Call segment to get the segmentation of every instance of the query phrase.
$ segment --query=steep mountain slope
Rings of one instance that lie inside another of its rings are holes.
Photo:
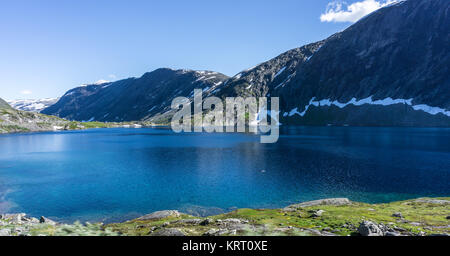
[[[283,88],[295,75],[298,68],[308,61],[311,56],[323,45],[324,41],[319,41],[321,42],[314,43],[288,51],[268,61],[247,70],[241,72],[228,80],[214,91],[213,94],[220,97],[239,96],[247,97],[250,96],[257,96],[255,97],[265,96],[275,90]]]
[[[58,98],[46,98],[48,99],[44,99],[30,100],[32,99],[26,100],[18,100],[8,101],[8,104],[14,108],[18,110],[29,111],[38,113],[44,109],[47,108],[55,103],[60,99]]]
[[[146,119],[151,116],[169,110],[172,99],[179,96],[183,96],[188,97],[193,95],[193,89],[200,88],[206,91],[213,89],[228,78],[224,75],[216,72],[208,71],[176,70],[162,68],[145,74],[139,78],[131,78],[110,83],[88,85],[70,90],[54,105],[42,111],[42,113],[55,115],[73,120],[120,121],[130,121]]]
[[[2,109],[11,108],[9,104],[7,102],[0,98],[0,109]]]
[[[396,125],[450,125],[450,0],[407,0],[381,9],[369,15],[344,31],[327,39],[324,44],[305,65],[299,66],[294,76],[279,93],[285,122],[307,124]]]

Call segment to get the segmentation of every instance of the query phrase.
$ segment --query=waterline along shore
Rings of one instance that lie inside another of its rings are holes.
[[[158,211],[126,222],[106,224],[100,223],[78,223],[70,224],[58,223],[42,216],[38,219],[21,214],[2,214],[0,220],[0,236],[237,236],[268,236],[279,235],[302,236],[444,236],[450,235],[450,196],[439,198],[422,198],[379,204],[369,204],[351,201],[346,198],[334,198],[311,201],[292,205],[279,209],[239,209],[228,213],[201,218],[182,213],[175,210]]]

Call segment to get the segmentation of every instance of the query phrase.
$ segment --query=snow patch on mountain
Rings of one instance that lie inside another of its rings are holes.
[[[285,71],[286,67],[285,65],[283,68],[282,68],[275,74],[274,79],[278,76]]]
[[[56,103],[59,99],[60,98],[46,98],[44,99],[23,99],[7,101],[9,105],[18,110],[34,112],[39,112],[48,107]]]
[[[98,85],[99,85],[107,83],[110,83],[110,81],[104,80],[99,80],[93,84]]]
[[[309,104],[305,106],[304,112],[299,112],[297,107],[291,110],[287,115],[285,112],[284,116],[292,116],[297,115],[304,116],[308,110],[310,106],[320,107],[321,106],[329,106],[333,105],[338,107],[343,108],[349,105],[361,106],[365,104],[387,106],[397,104],[403,104],[411,106],[414,110],[418,110],[423,111],[432,115],[435,115],[440,113],[450,117],[450,111],[442,108],[430,106],[425,104],[413,105],[412,103],[413,99],[393,99],[390,97],[383,99],[377,100],[373,100],[373,95],[363,99],[357,100],[353,98],[349,101],[345,103],[342,103],[336,100],[332,101],[329,99],[325,99],[318,101],[316,101],[314,96],[310,101]]]

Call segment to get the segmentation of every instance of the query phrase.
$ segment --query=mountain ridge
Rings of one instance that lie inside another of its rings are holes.
[[[91,120],[100,121],[130,121],[143,120],[156,113],[170,110],[171,100],[176,97],[181,96],[189,97],[195,88],[200,88],[205,90],[211,90],[229,78],[221,73],[210,71],[196,71],[185,69],[175,70],[167,68],[161,68],[144,74],[138,78],[130,78],[102,84],[93,84],[75,88],[68,91],[57,103],[50,107],[43,110],[42,113],[56,115],[66,118],[81,121]]]
[[[281,123],[286,124],[317,125],[422,126],[450,126],[450,47],[450,2],[445,0],[409,0],[390,5],[368,15],[348,28],[321,41],[290,50],[252,68],[243,71],[230,78],[224,75],[212,83],[194,85],[204,90],[204,97],[216,96],[222,99],[233,96],[280,97]],[[124,107],[123,94],[134,94],[133,90],[139,90],[135,87],[122,86],[115,94],[102,93],[98,86],[88,86],[83,89],[72,89],[56,104],[43,112],[71,119],[82,120],[116,121],[116,118],[101,118],[107,114],[104,110],[114,113],[118,120],[144,120],[159,123],[167,123],[174,111],[170,109],[170,101],[176,96],[192,97],[192,79],[187,79],[153,95],[162,99],[157,101],[135,95],[133,102],[139,103],[136,107],[139,111]],[[142,75],[141,87],[156,88],[163,80],[174,79],[169,75],[156,80],[146,79],[150,74],[173,72],[197,72],[165,69],[159,69]],[[78,98],[66,101],[70,93],[75,93],[84,90]],[[101,98],[112,103],[101,106],[94,98]],[[122,80],[107,85],[122,83],[129,84],[134,82]],[[96,113],[91,110],[96,108],[103,110]],[[183,93],[176,93],[181,89]]]

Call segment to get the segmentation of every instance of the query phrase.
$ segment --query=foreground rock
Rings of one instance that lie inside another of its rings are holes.
[[[403,218],[403,217],[402,213],[398,212],[395,213],[391,216],[399,218]]]
[[[11,235],[11,231],[8,229],[0,229],[0,236],[10,236]]]
[[[170,211],[164,213],[167,218],[150,220],[142,220],[142,217],[122,225],[121,223],[107,225],[116,231],[133,235],[161,234],[162,230],[174,228],[186,235],[205,236],[263,236],[267,235],[276,236],[280,235],[299,236],[334,236],[341,235],[386,236],[419,236],[435,234],[444,235],[450,231],[450,225],[445,224],[448,208],[446,204],[442,204],[447,198],[423,199],[419,202],[412,200],[382,204],[368,204],[353,202],[346,198],[331,198],[295,204],[282,209],[238,209],[228,213],[202,218],[195,217],[182,213],[174,214]],[[429,205],[430,200],[440,200],[441,204],[434,205],[431,213]],[[136,229],[130,231],[129,226],[136,222]],[[423,222],[425,214],[428,222]],[[161,215],[153,213],[150,216]]]
[[[39,220],[40,223],[43,223],[51,225],[55,225],[58,224],[54,221],[43,216],[41,216]]]
[[[83,225],[77,222],[71,225],[58,223],[43,216],[39,219],[32,217],[30,217],[23,213],[16,214],[4,214],[0,215],[0,236],[107,236],[119,235],[117,232],[113,232],[106,228],[101,223],[93,224],[87,223]]]
[[[150,214],[142,216],[143,217],[138,218],[138,220],[157,220],[170,217],[179,217],[180,215],[180,213],[178,211],[174,210],[163,210],[165,211],[160,211],[154,212]]]
[[[160,230],[151,233],[152,236],[185,236],[185,234],[181,231],[179,229],[173,228],[168,228]]]
[[[437,199],[427,198],[421,198],[414,200],[414,202],[423,203],[435,204],[444,205],[450,204],[450,200]]]
[[[358,229],[359,234],[363,236],[383,236],[384,234],[383,232],[378,225],[370,221],[363,221],[360,225]]]
[[[27,217],[25,213],[18,213],[16,214],[3,214],[0,216],[0,220],[4,220],[14,224],[34,224],[39,223],[39,220],[35,218],[29,217]]]
[[[332,205],[336,206],[345,205],[350,205],[351,201],[347,198],[331,198],[329,199],[325,199],[310,201],[297,204],[294,204],[284,208],[283,210],[286,211],[294,211],[299,208],[304,208],[313,206],[324,205]]]
[[[323,210],[315,210],[317,211],[312,211],[312,213],[311,217],[318,218],[316,217],[321,217],[322,215],[325,211]]]
[[[188,224],[192,224],[196,225],[200,224],[205,220],[199,219],[185,219],[177,221],[179,223]]]

